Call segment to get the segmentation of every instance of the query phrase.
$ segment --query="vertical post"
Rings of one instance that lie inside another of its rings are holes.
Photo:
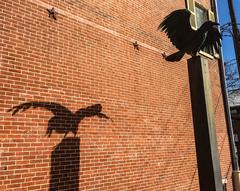
[[[235,52],[237,62],[239,77],[240,75],[240,38],[239,40],[240,36],[238,35],[240,35],[237,24],[237,21],[234,8],[233,1],[234,0],[228,0],[228,4],[230,16],[231,20],[233,36],[232,35],[233,39],[233,40]]]
[[[216,136],[214,116],[210,83],[208,64],[207,60],[199,56],[195,56],[188,60],[188,66],[190,87],[192,107],[192,111],[194,130],[196,149],[197,158],[200,189],[202,191],[210,190],[213,191],[223,191],[221,172],[220,165]]]

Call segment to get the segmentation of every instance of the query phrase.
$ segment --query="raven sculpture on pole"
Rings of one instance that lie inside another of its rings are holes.
[[[218,49],[221,44],[220,38],[222,39],[221,35],[217,27],[218,23],[210,21],[208,21],[202,24],[199,29],[195,30],[191,28],[190,20],[191,12],[186,9],[179,9],[181,10],[176,10],[171,13],[167,16],[166,16],[157,29],[165,32],[172,43],[179,51],[168,56],[165,59],[172,62],[181,60],[185,53],[195,56],[201,50],[206,47],[213,47],[218,53]]]

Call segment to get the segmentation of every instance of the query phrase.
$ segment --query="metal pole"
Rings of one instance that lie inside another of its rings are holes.
[[[228,0],[229,11],[231,20],[233,36],[233,40],[235,51],[237,63],[239,76],[240,76],[240,45],[239,40],[240,36],[239,35],[239,31],[237,26],[237,22],[234,8],[233,3],[233,1],[232,0]]]
[[[226,120],[227,125],[228,133],[229,140],[231,153],[232,159],[232,166],[233,170],[239,170],[238,158],[236,152],[236,148],[234,143],[233,132],[232,122],[231,118],[230,109],[228,101],[228,96],[227,92],[226,79],[225,73],[224,60],[222,50],[220,47],[219,52],[220,57],[219,62],[220,76],[222,93],[223,95],[224,104]],[[218,21],[219,23],[217,8],[217,2],[216,0],[212,0],[214,1],[214,9],[217,23]]]
[[[211,89],[210,79],[209,72],[208,63],[207,59],[199,56],[195,56],[188,60],[188,68],[190,88],[193,122],[196,149],[198,168],[199,179],[200,187],[200,191],[223,191],[221,171],[220,165],[219,152],[218,154],[217,144],[215,120],[213,108]]]
[[[220,57],[219,62],[219,66],[220,76],[221,86],[223,98],[225,114],[227,126],[229,142],[231,154],[232,167],[233,171],[232,176],[233,174],[233,187],[234,191],[239,191],[240,187],[239,185],[240,183],[239,174],[239,170],[238,157],[236,151],[236,147],[234,142],[233,129],[231,116],[230,109],[228,101],[228,97],[227,90],[225,72],[224,60],[222,50],[220,47],[219,53]],[[217,0],[212,0],[214,5],[214,9],[216,18],[216,21],[219,22],[218,16],[217,5]],[[239,67],[239,62],[238,65]]]

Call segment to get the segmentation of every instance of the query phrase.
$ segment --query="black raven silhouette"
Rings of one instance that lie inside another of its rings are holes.
[[[96,116],[100,118],[111,119],[106,115],[102,113],[101,114],[102,108],[101,104],[96,104],[83,108],[80,109],[74,113],[73,114],[70,110],[63,106],[57,103],[51,102],[27,102],[22,104],[12,107],[14,108],[9,109],[8,112],[12,112],[12,116],[13,115],[20,111],[24,111],[32,107],[33,108],[38,108],[36,107],[44,108],[50,111],[55,115],[49,120],[47,129],[46,134],[49,138],[52,134],[52,130],[58,133],[65,134],[64,137],[71,131],[74,135],[75,137],[77,132],[80,121],[86,117],[89,117]]]
[[[193,30],[191,26],[190,21],[191,12],[186,9],[179,9],[181,10],[176,10],[171,13],[167,16],[164,19],[159,25],[158,29],[165,32],[172,43],[179,51],[166,57],[165,59],[172,62],[181,60],[185,53],[195,56],[201,50],[205,47],[213,47],[218,53],[218,47],[222,45],[220,39],[222,39],[221,35],[217,27],[218,23],[210,21],[208,21],[202,24],[199,29]]]

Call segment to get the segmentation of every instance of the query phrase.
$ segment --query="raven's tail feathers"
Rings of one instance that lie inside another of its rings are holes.
[[[177,52],[172,54],[166,57],[165,60],[172,62],[179,61],[181,60],[185,53],[186,52],[180,51]]]

